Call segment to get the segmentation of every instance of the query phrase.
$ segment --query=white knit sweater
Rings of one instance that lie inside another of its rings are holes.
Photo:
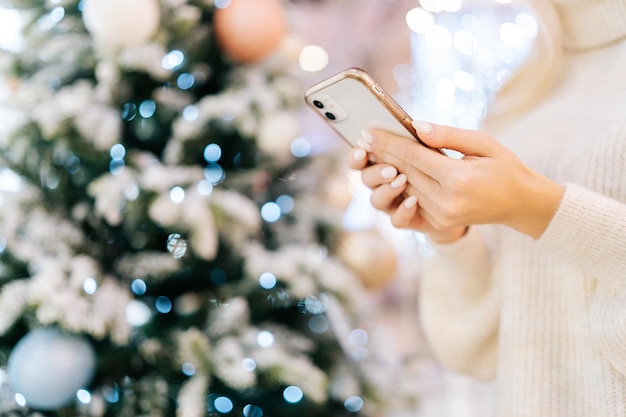
[[[565,196],[554,218],[541,238],[537,241],[502,226],[473,226],[467,236],[452,244],[436,246],[436,253],[426,265],[420,291],[420,314],[424,331],[436,356],[451,370],[496,381],[496,417],[626,417],[626,0],[561,0],[559,10],[565,32],[566,53],[563,73],[554,89],[533,109],[518,118],[497,137],[533,169],[566,186]]]

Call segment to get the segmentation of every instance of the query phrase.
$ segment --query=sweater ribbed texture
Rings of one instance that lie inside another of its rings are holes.
[[[566,186],[566,192],[558,210],[542,237],[536,241],[503,226],[473,226],[464,238],[450,245],[439,245],[425,267],[420,294],[420,314],[424,331],[435,355],[453,371],[496,380],[496,417],[626,417],[626,41],[619,41],[626,32],[626,1],[559,0],[559,14],[564,18],[566,52],[562,77],[540,104],[494,135],[511,149],[531,168]]]
[[[560,18],[565,40],[564,45],[567,50],[575,51],[588,49],[622,40],[626,37],[626,28],[623,17],[626,12],[626,2],[622,0],[605,0],[601,1],[591,0],[555,0]]]

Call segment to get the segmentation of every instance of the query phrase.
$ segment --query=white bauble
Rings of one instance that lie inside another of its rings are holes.
[[[87,29],[97,42],[107,46],[118,47],[138,45],[146,42],[155,34],[159,27],[161,14],[158,0],[83,0],[83,20]]]
[[[268,115],[260,124],[257,139],[257,147],[264,153],[280,160],[284,160],[291,156],[291,144],[300,134],[300,125],[295,114],[287,112]]]
[[[18,342],[11,352],[8,361],[8,374],[13,390],[24,397],[28,406],[39,410],[55,410],[67,405],[76,398],[76,394],[78,390],[87,386],[93,377],[96,367],[96,355],[93,347],[84,337],[68,334],[54,328],[38,328],[30,332]]]

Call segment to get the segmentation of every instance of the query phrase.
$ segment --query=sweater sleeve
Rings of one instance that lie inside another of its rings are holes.
[[[566,184],[566,191],[559,208],[547,229],[538,241],[539,245],[556,254],[569,263],[601,281],[609,281],[614,283],[626,281],[626,205],[617,201],[593,192],[573,184]]]
[[[435,255],[428,260],[421,280],[420,293],[420,316],[424,333],[435,356],[451,371],[470,375],[482,379],[491,379],[495,374],[496,358],[497,330],[499,319],[499,294],[496,282],[492,282],[489,250],[484,241],[480,226],[473,226],[467,235],[453,244],[441,245],[434,245]]]
[[[626,376],[626,205],[617,201],[572,184],[567,184],[565,194],[560,206],[548,228],[538,242],[540,246],[560,256],[563,260],[580,269],[588,276],[595,279],[595,289],[589,306],[590,328],[595,341],[599,344],[603,352],[615,368]]]

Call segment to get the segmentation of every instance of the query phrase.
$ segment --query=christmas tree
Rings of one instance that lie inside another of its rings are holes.
[[[97,416],[319,416],[372,415],[378,412],[384,386],[394,389],[373,352],[368,354],[367,333],[356,325],[367,308],[367,296],[354,273],[333,254],[339,216],[322,198],[324,179],[335,165],[328,157],[309,157],[307,142],[298,138],[297,110],[302,106],[302,80],[293,58],[281,44],[285,37],[288,5],[271,0],[82,0],[13,0],[2,5],[22,11],[24,45],[16,51],[3,51],[0,61],[11,91],[3,109],[4,122],[0,138],[2,175],[15,186],[0,193],[0,410],[4,415]],[[247,22],[227,15],[249,16]]]

